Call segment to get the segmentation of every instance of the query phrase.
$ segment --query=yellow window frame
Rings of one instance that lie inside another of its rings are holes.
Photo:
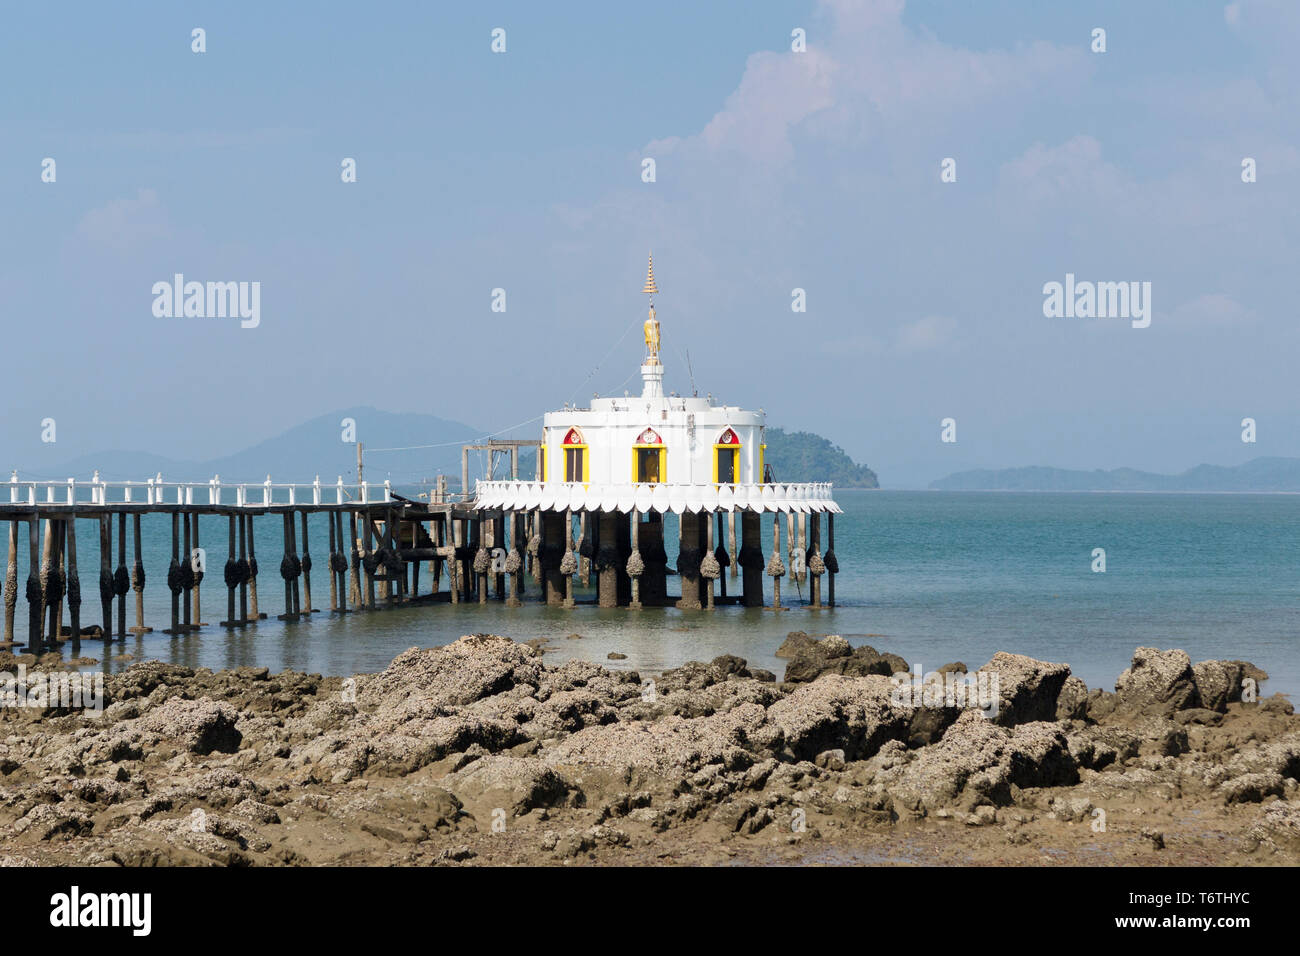
[[[658,463],[659,483],[664,483],[666,479],[666,447],[661,444],[633,444],[632,449],[631,473],[632,483],[656,483],[654,482],[642,482],[637,478],[638,470],[638,452],[642,450],[654,450],[658,452]]]
[[[539,477],[542,482],[546,482],[546,468],[547,458],[545,444],[539,447]]]
[[[757,483],[766,483],[765,454],[767,445],[764,442],[759,449],[759,465]]]
[[[742,444],[727,444],[715,443],[712,459],[713,483],[717,485],[721,484],[719,478],[718,451],[723,450],[731,451],[733,455],[732,465],[733,481],[727,484],[739,484],[741,472],[740,465],[740,452],[743,446]]]
[[[582,474],[580,478],[571,477],[568,472],[568,460],[567,453],[564,457],[564,481],[569,482],[579,482],[585,484],[589,482],[589,475],[590,457],[588,451],[588,444],[566,444],[561,446],[563,451],[578,450],[582,451]]]

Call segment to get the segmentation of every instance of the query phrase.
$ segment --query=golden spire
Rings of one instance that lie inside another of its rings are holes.
[[[659,291],[656,285],[653,268],[653,258],[651,253],[649,260],[648,271],[643,293],[651,295],[648,318],[644,325],[644,334],[647,351],[646,365],[659,365],[660,336],[659,326],[653,304],[653,295]]]
[[[653,294],[659,291],[656,285],[655,280],[653,266],[653,257],[651,253],[649,257],[649,261],[647,277],[645,285],[641,291],[645,294]]]

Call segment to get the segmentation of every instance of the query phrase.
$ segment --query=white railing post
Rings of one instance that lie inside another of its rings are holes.
[[[315,478],[313,486],[313,505],[319,506],[321,503],[321,484],[319,474]]]
[[[18,504],[18,475],[16,469],[12,471],[10,482],[10,504]]]
[[[69,478],[67,481],[67,505],[75,505],[75,479]]]
[[[293,506],[296,502],[295,494],[296,490],[296,486],[291,483],[288,486],[288,503]]]
[[[263,485],[263,506],[265,507],[270,505],[272,496],[271,483],[271,479],[269,473]]]
[[[363,504],[369,502],[369,494],[368,492],[369,482],[365,481],[362,481],[361,486],[361,500]]]
[[[384,501],[387,502],[391,501],[391,485],[389,479],[385,479],[384,484]]]
[[[344,489],[342,476],[338,476],[337,482],[336,503],[342,505],[343,503]]]

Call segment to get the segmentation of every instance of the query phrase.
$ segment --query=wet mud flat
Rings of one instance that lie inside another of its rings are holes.
[[[575,659],[552,667],[538,648],[493,635],[472,635],[440,648],[409,649],[380,673],[345,679],[253,668],[213,671],[145,661],[106,679],[101,714],[48,706],[0,708],[0,864],[145,865],[1019,865],[1296,865],[1300,858],[1300,721],[1284,697],[1250,698],[1263,672],[1246,661],[1191,662],[1183,651],[1139,648],[1112,690],[1088,689],[1063,665],[1003,652],[967,676],[996,677],[997,706],[987,711],[952,704],[941,694],[899,701],[901,658],[831,636],[819,640],[795,631],[780,651],[788,662],[782,679],[729,655],[644,678]],[[965,675],[966,665],[953,661],[942,672]]]

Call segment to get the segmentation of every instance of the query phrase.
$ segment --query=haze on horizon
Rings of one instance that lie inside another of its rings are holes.
[[[1178,472],[1198,464],[1300,455],[1294,372],[1298,341],[1293,271],[1300,252],[1299,5],[1278,1],[1053,4],[823,1],[736,5],[390,5],[380,12],[323,2],[311,14],[257,7],[75,4],[57,17],[37,4],[9,10],[0,63],[12,96],[0,120],[0,300],[4,309],[0,465],[33,471],[101,450],[133,449],[198,461],[236,452],[338,407],[428,413],[490,432],[534,438],[544,410],[636,387],[646,251],[654,250],[668,388],[688,393],[687,349],[699,392],[767,412],[770,425],[824,434],[892,487],[919,487],[956,471],[1029,465]],[[154,318],[152,286],[178,273],[191,280],[261,282],[261,324],[244,330],[237,319]],[[1152,322],[1045,317],[1043,286],[1070,275],[1094,282],[1151,282]],[[957,419],[957,443],[940,443],[940,420]],[[357,183],[339,181],[343,158],[356,158]],[[42,158],[57,160],[57,182],[41,182]],[[57,443],[40,442],[43,419],[57,421]],[[205,29],[207,52],[191,53],[192,28]],[[1257,443],[1240,441],[1245,417],[1257,420]],[[791,312],[792,289],[806,290],[807,313]],[[507,52],[490,51],[495,27],[506,29]],[[956,183],[939,181],[946,157],[956,159]],[[806,30],[807,52],[791,52],[793,29]],[[1243,158],[1256,161],[1257,182],[1242,182]],[[644,158],[656,159],[656,182],[641,181]],[[1106,29],[1106,53],[1091,52],[1096,27]],[[490,310],[495,288],[506,289],[507,311]]]

